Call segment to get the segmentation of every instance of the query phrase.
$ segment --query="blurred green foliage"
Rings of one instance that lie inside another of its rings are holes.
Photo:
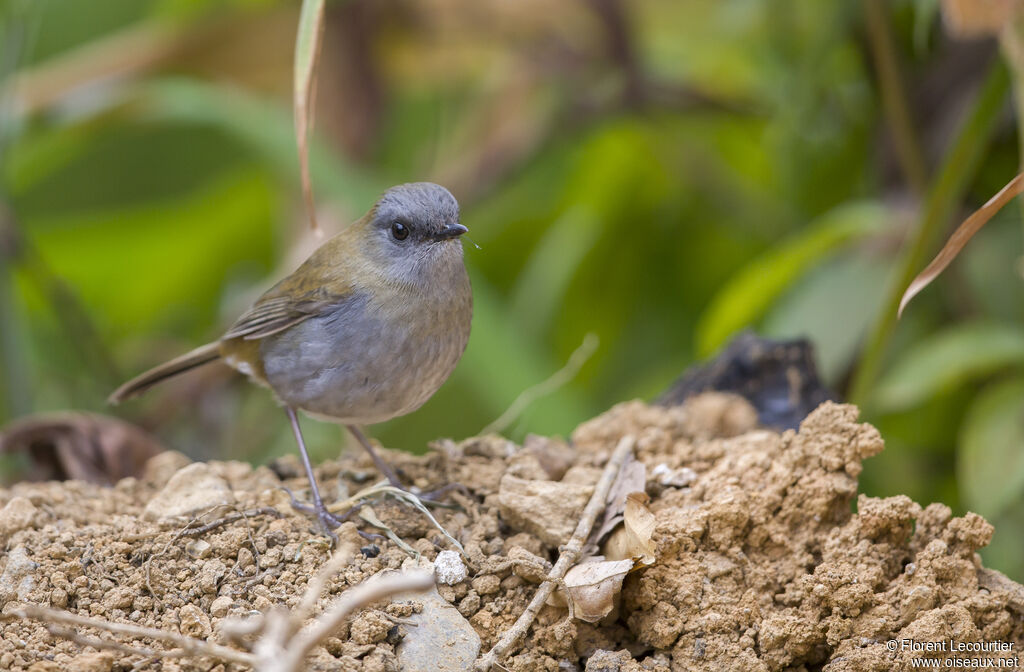
[[[752,326],[768,337],[812,337],[825,380],[843,397],[855,381],[865,418],[880,427],[889,447],[866,465],[861,487],[871,495],[899,494],[983,512],[998,528],[986,562],[1024,579],[1018,539],[1024,526],[1024,310],[1020,286],[1021,210],[1007,207],[890,330],[879,319],[901,276],[912,269],[906,250],[917,244],[929,255],[941,236],[1017,172],[1021,154],[998,45],[991,39],[962,40],[944,30],[937,3],[884,2],[881,24],[866,19],[870,2],[802,0],[576,0],[568,3],[432,0],[329,2],[318,90],[317,129],[311,160],[320,220],[335,228],[360,215],[391,183],[429,179],[448,185],[462,202],[476,310],[470,347],[454,376],[421,411],[373,429],[387,445],[419,450],[436,435],[472,435],[502,413],[523,390],[551,376],[592,331],[601,345],[572,382],[529,406],[509,433],[562,433],[621,399],[656,396],[691,363],[714,354],[738,330]],[[298,3],[275,0],[4,0],[0,13],[0,423],[28,412],[65,408],[105,411],[105,395],[123,378],[216,336],[253,298],[296,264],[312,246],[301,202],[289,95]],[[168,445],[194,455],[262,460],[294,450],[286,422],[267,394],[224,375],[196,373],[117,411],[158,433]],[[321,458],[336,452],[342,439],[336,427],[307,421],[307,439]],[[867,346],[878,373],[857,368]],[[927,211],[938,227],[922,234]],[[1006,58],[1015,87],[1021,70]]]

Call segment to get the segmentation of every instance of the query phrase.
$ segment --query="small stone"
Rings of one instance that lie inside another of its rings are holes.
[[[651,476],[664,486],[681,488],[689,485],[697,479],[697,475],[695,471],[687,466],[672,470],[666,463],[659,463],[651,470]]]
[[[449,603],[454,603],[457,598],[455,590],[452,586],[442,584],[435,586],[440,597]]]
[[[239,549],[237,556],[237,563],[240,569],[245,569],[254,564],[255,559],[252,551],[245,547]]]
[[[201,539],[194,539],[186,545],[186,551],[188,555],[194,559],[201,559],[206,557],[211,553],[212,545],[208,542]]]
[[[50,605],[54,607],[63,608],[67,606],[68,602],[68,594],[63,588],[56,588],[51,591],[50,598]]]
[[[121,609],[126,610],[132,607],[136,595],[136,591],[126,586],[121,586],[113,589],[103,596],[103,605],[109,609]]]
[[[235,501],[227,481],[213,472],[207,464],[199,462],[191,464],[176,472],[167,483],[165,487],[150,500],[143,513],[144,520],[156,521],[189,516],[221,506],[227,506]]]
[[[94,652],[79,654],[72,659],[69,668],[78,672],[111,672],[113,664],[113,654],[110,652]]]
[[[40,566],[30,558],[24,546],[17,546],[8,553],[6,566],[0,578],[0,606],[13,599],[23,601],[35,586],[36,582],[35,574]]]
[[[391,616],[399,618],[405,618],[417,612],[413,604],[408,602],[392,602],[385,607],[385,612]]]
[[[463,672],[470,670],[480,651],[481,640],[471,624],[461,615],[457,609],[441,598],[436,591],[407,596],[422,603],[423,611],[410,617],[416,626],[407,628],[405,636],[395,649],[401,672]]]
[[[555,481],[526,480],[506,474],[500,481],[499,502],[501,517],[512,528],[534,535],[546,544],[556,547],[568,542],[593,491],[593,485]]]
[[[587,661],[585,672],[632,672],[640,669],[639,665],[635,662],[631,654],[626,650],[622,650],[615,652],[598,649]]]
[[[220,582],[228,570],[226,566],[220,559],[213,559],[205,562],[200,570],[198,581],[199,588],[206,594],[212,594],[216,593]]]
[[[159,453],[148,460],[143,471],[142,480],[149,483],[156,488],[163,488],[174,474],[191,463],[191,459],[177,451],[170,450]]]
[[[575,450],[567,445],[563,440],[530,434],[525,438],[521,452],[535,456],[539,463],[546,473],[548,478],[555,481],[560,481],[575,461],[577,456]]]
[[[227,615],[232,605],[232,599],[227,596],[220,596],[213,601],[210,607],[210,614],[215,617],[221,618]]]
[[[0,539],[6,538],[18,531],[31,527],[37,511],[36,507],[26,497],[16,496],[9,501],[0,511]]]
[[[487,595],[499,592],[501,580],[497,575],[489,574],[474,578],[471,584],[473,589],[480,595]]]
[[[482,602],[480,596],[474,591],[470,591],[459,603],[457,607],[459,611],[465,618],[469,618],[479,610]]]
[[[508,550],[507,557],[512,563],[512,568],[515,575],[524,580],[538,585],[545,581],[552,568],[551,563],[522,547],[515,546]]]
[[[350,628],[350,640],[357,644],[373,644],[384,641],[393,625],[393,623],[379,612],[375,611],[369,611],[362,614],[352,621]]]
[[[193,604],[187,604],[179,609],[178,613],[179,617],[179,631],[184,635],[200,639],[206,639],[211,633],[211,626],[209,618],[203,611]]]
[[[262,555],[260,563],[263,568],[272,568],[282,563],[283,558],[280,548],[272,548]]]
[[[434,570],[437,581],[442,584],[451,585],[464,581],[467,577],[467,569],[460,556],[457,552],[449,550],[439,552],[434,562]]]

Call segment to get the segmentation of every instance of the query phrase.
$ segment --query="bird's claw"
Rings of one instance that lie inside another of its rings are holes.
[[[330,537],[336,545],[338,538],[334,531],[338,527],[342,524],[348,515],[339,517],[330,512],[326,506],[322,501],[315,504],[309,504],[298,500],[294,494],[289,488],[282,486],[283,490],[287,493],[290,499],[290,504],[293,509],[309,516],[316,518],[322,531],[326,536]]]

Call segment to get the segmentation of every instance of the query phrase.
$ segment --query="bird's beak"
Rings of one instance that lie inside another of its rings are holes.
[[[452,225],[447,225],[434,237],[438,240],[447,240],[456,238],[468,232],[468,229],[462,225],[457,223]]]

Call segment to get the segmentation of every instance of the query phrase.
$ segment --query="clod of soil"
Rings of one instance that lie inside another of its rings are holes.
[[[487,651],[523,611],[574,521],[612,448],[625,434],[636,437],[636,458],[646,466],[646,489],[655,518],[656,562],[627,576],[618,609],[596,625],[568,619],[564,607],[543,608],[525,643],[502,663],[512,671],[824,670],[829,672],[909,669],[912,651],[891,649],[889,642],[1003,642],[1011,648],[981,655],[1007,659],[1024,647],[1024,588],[981,565],[976,551],[991,539],[993,527],[974,513],[957,519],[940,503],[923,508],[906,497],[855,499],[862,461],[884,449],[882,439],[872,426],[857,423],[856,408],[826,402],[793,431],[778,433],[755,428],[756,413],[736,396],[704,395],[672,409],[627,402],[576,428],[571,443],[531,436],[522,448],[499,436],[440,442],[429,456],[388,455],[419,488],[459,482],[467,491],[452,493],[458,509],[434,509],[435,517],[465,547],[466,578],[436,587],[451,629],[469,624]],[[27,602],[116,621],[161,628],[223,643],[226,619],[282,604],[293,609],[330,550],[305,517],[292,511],[282,485],[301,490],[303,478],[280,479],[276,473],[298,472],[223,461],[192,468],[176,453],[151,458],[144,476],[104,488],[77,482],[20,484],[0,492],[0,601],[5,613]],[[409,596],[363,610],[313,652],[307,670],[381,671],[424,668],[422,655],[408,656],[411,629],[440,603]],[[116,651],[97,652],[52,635],[37,621],[17,620],[2,623],[0,670],[239,670],[239,666],[207,658],[162,660]],[[422,513],[391,499],[373,503],[374,514],[428,561],[454,546]],[[400,568],[409,556],[394,542],[384,538],[368,541],[350,565],[330,582],[320,604],[381,570]],[[358,490],[370,463],[359,455],[320,465],[318,473],[329,497]],[[252,512],[200,533],[183,533],[189,518],[169,518],[171,512],[211,521],[239,511]],[[177,476],[183,468],[201,472],[202,480]],[[192,482],[202,483],[205,493],[189,491]],[[560,488],[571,497],[551,498]]]

